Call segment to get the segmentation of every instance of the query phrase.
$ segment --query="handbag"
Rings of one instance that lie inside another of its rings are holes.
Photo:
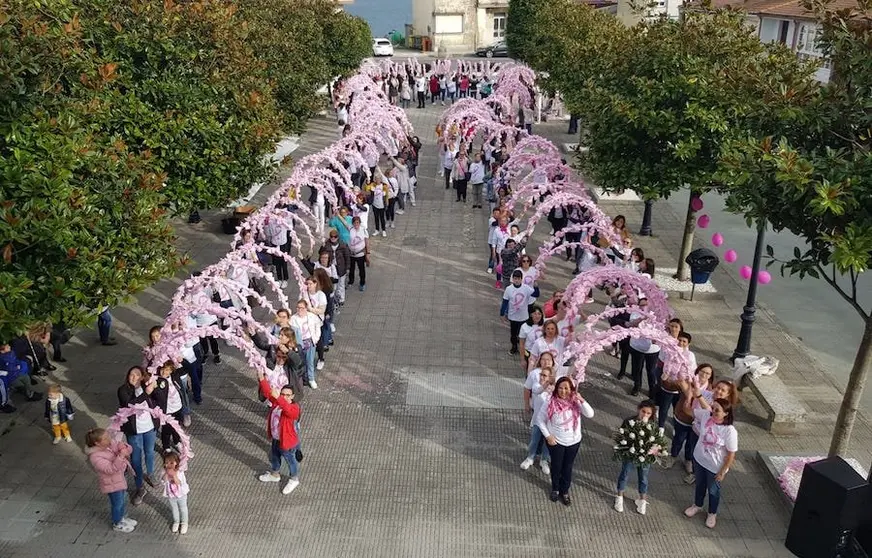
[[[303,457],[303,453],[301,449],[297,448],[295,452],[295,458],[298,463],[302,461],[304,456]]]

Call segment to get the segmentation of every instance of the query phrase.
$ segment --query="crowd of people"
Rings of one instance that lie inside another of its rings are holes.
[[[398,217],[416,206],[417,168],[422,144],[416,136],[406,136],[370,166],[351,156],[342,162],[352,185],[335,184],[335,205],[322,189],[311,187],[306,213],[314,215],[325,242],[300,263],[309,275],[299,278],[293,249],[295,232],[286,218],[265,219],[263,228],[242,228],[234,250],[240,257],[188,298],[199,302],[198,310],[149,330],[143,366],[131,366],[117,392],[119,409],[135,409],[120,422],[121,438],[110,429],[94,428],[86,434],[87,456],[109,501],[113,529],[129,534],[138,524],[126,514],[128,468],[134,472],[133,506],[142,503],[150,487],[167,499],[172,515],[171,532],[185,534],[189,527],[187,463],[190,452],[187,434],[194,406],[202,404],[207,365],[221,363],[221,331],[240,332],[240,316],[250,316],[253,296],[269,290],[263,274],[269,274],[284,293],[291,289],[292,275],[300,285],[296,303],[277,310],[267,334],[249,326],[247,336],[267,365],[257,371],[257,398],[266,408],[269,469],[257,478],[263,483],[280,482],[283,461],[289,474],[280,492],[287,495],[299,487],[302,458],[301,400],[318,386],[318,376],[334,343],[338,319],[352,286],[364,293],[375,238],[386,237]],[[527,252],[530,243],[514,210],[512,176],[503,168],[528,130],[521,112],[496,116],[512,121],[518,128],[484,137],[476,150],[475,122],[465,120],[437,130],[438,172],[463,204],[471,187],[474,208],[489,207],[487,273],[495,275],[495,289],[501,293],[500,318],[509,325],[509,351],[524,377],[523,405],[530,418],[530,440],[520,469],[527,470],[536,464],[550,479],[549,499],[570,506],[574,464],[581,448],[585,422],[595,411],[580,390],[573,373],[571,341],[584,331],[581,322],[597,302],[592,291],[585,296],[586,312],[572,307],[560,288],[542,303],[544,274]],[[658,462],[667,470],[682,457],[686,483],[695,485],[693,504],[684,511],[688,518],[699,514],[708,496],[707,527],[715,528],[722,484],[735,458],[739,440],[732,420],[739,396],[732,382],[717,379],[713,365],[697,362],[690,348],[692,337],[676,317],[666,324],[666,333],[675,339],[694,375],[679,380],[665,373],[660,347],[653,340],[625,337],[608,350],[618,361],[617,381],[624,379],[630,366],[630,396],[640,396],[644,378],[647,398],[633,405],[635,413],[624,421],[656,422],[659,429],[672,425],[672,443]],[[552,235],[561,239],[574,276],[611,265],[653,278],[656,263],[632,242],[624,215],[613,218],[609,234],[598,234],[577,228],[593,222],[588,208],[581,205],[556,206],[547,213]],[[388,103],[407,106],[414,90],[421,107],[429,90],[431,103],[500,93],[486,73],[425,71],[416,67],[396,65],[373,76],[375,86]],[[14,342],[0,346],[0,410],[10,411],[9,391],[20,389],[29,401],[41,400],[37,376],[53,369],[45,347],[54,345],[52,326],[39,325]],[[646,298],[616,281],[601,285],[607,309],[627,309],[609,313],[608,328],[630,328],[649,318]],[[75,411],[60,386],[50,386],[44,409],[55,443],[72,440],[69,425]],[[636,468],[638,479],[637,513],[647,514],[650,466],[624,462],[615,485],[614,509],[622,513],[629,474]],[[354,137],[354,97],[337,84],[335,101],[342,138]],[[291,188],[274,209],[298,216],[303,213],[298,188]],[[162,336],[179,334],[178,354],[168,358]],[[101,343],[110,344],[108,325],[101,315]],[[546,193],[531,202],[542,203],[552,194]]]
[[[482,137],[479,150],[472,147],[476,139],[475,122],[462,121],[448,130],[436,129],[440,149],[439,170],[445,177],[445,188],[455,187],[458,201],[465,201],[466,181],[470,176],[467,160],[484,161],[483,192],[489,204],[487,273],[496,273],[495,288],[502,292],[499,316],[509,325],[509,354],[517,358],[525,379],[523,396],[525,410],[530,416],[530,440],[520,468],[528,471],[536,462],[551,481],[550,499],[569,506],[573,464],[581,444],[584,418],[592,418],[594,411],[575,383],[570,343],[585,331],[580,322],[591,314],[596,301],[591,291],[585,298],[585,309],[577,308],[572,318],[563,290],[557,290],[542,306],[539,282],[545,278],[528,253],[529,245],[513,207],[513,177],[500,170],[512,156],[515,145],[524,137],[520,131]],[[661,349],[653,340],[628,335],[607,350],[619,360],[617,379],[622,381],[630,364],[630,396],[641,396],[643,379],[647,382],[646,397],[623,423],[655,421],[659,429],[672,425],[672,447],[659,449],[657,461],[663,469],[670,469],[683,451],[685,482],[695,485],[693,504],[683,512],[691,518],[701,511],[708,495],[707,527],[715,528],[722,482],[732,466],[738,447],[737,431],[732,425],[739,394],[731,381],[716,379],[712,364],[698,364],[690,348],[692,337],[677,317],[667,323],[666,332],[675,339],[694,378],[679,380],[666,374]],[[634,244],[623,214],[611,219],[611,234],[600,234],[579,226],[593,223],[588,207],[580,205],[556,205],[547,213],[551,237],[561,238],[557,245],[565,244],[565,259],[573,262],[572,276],[607,266],[617,266],[653,279],[656,263]],[[604,327],[632,329],[648,318],[646,296],[615,281],[599,285],[606,296],[604,310],[612,310]],[[635,501],[637,513],[647,514],[650,464],[624,462],[615,484],[614,510],[624,512],[624,493],[632,470],[637,469],[639,497]],[[530,203],[542,203],[554,192],[546,192]],[[565,176],[553,175],[552,181],[561,181]]]

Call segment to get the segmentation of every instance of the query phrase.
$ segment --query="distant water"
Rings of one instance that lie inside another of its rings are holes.
[[[345,10],[349,13],[363,18],[369,23],[374,37],[382,37],[394,30],[404,34],[405,24],[412,23],[412,0],[354,0],[353,4],[345,6]]]

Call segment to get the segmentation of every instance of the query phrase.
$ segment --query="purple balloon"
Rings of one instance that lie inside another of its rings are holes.
[[[712,236],[711,240],[712,244],[717,247],[721,246],[724,242],[724,238],[720,233],[716,233]]]
[[[708,227],[710,223],[710,218],[707,214],[699,217],[697,221],[697,225],[701,228],[704,229]]]
[[[690,204],[693,211],[699,211],[704,208],[704,204],[703,202],[699,196],[694,196],[691,200]]]
[[[724,253],[724,259],[729,263],[734,263],[737,259],[737,253],[735,250],[732,249],[728,250]]]
[[[740,274],[742,278],[746,280],[750,279],[750,278],[752,274],[752,268],[749,266],[745,265],[740,268]]]
[[[758,282],[761,284],[768,284],[771,280],[772,279],[771,275],[768,271],[764,270],[762,270],[758,272]]]

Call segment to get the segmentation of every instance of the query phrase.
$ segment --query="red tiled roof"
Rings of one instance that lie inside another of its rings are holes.
[[[743,10],[750,14],[759,15],[780,16],[790,18],[799,18],[812,19],[812,15],[804,8],[800,0],[711,0],[711,8],[731,7]],[[829,10],[838,10],[858,7],[857,0],[834,0],[827,5]]]

